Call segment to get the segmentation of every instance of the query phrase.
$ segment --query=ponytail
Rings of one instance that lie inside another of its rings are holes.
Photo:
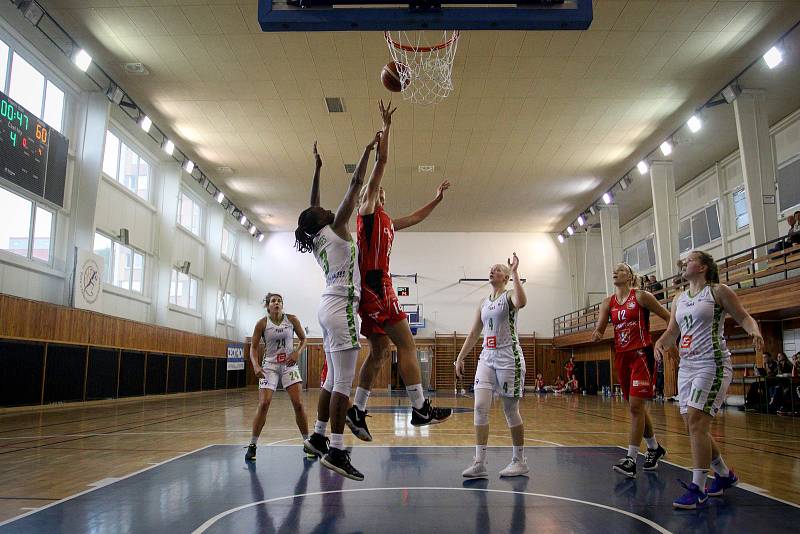
[[[295,247],[299,252],[304,253],[313,251],[313,239],[320,229],[311,211],[312,208],[308,208],[300,214],[298,221],[298,226],[294,233],[296,238]]]

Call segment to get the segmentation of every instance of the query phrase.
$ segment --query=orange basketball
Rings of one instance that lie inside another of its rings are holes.
[[[408,79],[405,79],[402,83],[400,72],[404,67],[403,65],[398,66],[394,61],[387,63],[382,69],[381,74],[381,80],[386,89],[392,92],[401,92],[408,84]]]

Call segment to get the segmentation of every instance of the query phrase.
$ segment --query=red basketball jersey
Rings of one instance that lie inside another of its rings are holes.
[[[369,215],[357,215],[357,240],[359,251],[359,266],[363,279],[368,271],[380,271],[389,274],[389,261],[394,235],[394,226],[391,218],[381,206],[376,206],[374,213]]]
[[[623,303],[618,303],[616,295],[612,295],[610,302],[610,314],[614,329],[615,348],[617,352],[629,351],[643,348],[652,345],[649,329],[649,311],[637,302],[635,289],[631,289],[630,293]]]

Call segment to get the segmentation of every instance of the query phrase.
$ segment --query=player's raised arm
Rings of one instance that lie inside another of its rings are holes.
[[[359,210],[359,214],[364,215],[368,215],[374,213],[380,190],[380,185],[388,158],[389,134],[392,116],[396,109],[391,107],[391,102],[385,107],[381,99],[379,105],[383,123],[381,134],[381,141],[378,147],[378,158],[368,182],[361,195]]]
[[[349,188],[345,194],[337,211],[331,228],[340,236],[349,240],[349,236],[343,235],[348,233],[347,224],[354,211],[359,192],[363,183],[366,167],[368,163],[369,155],[376,146],[380,147],[382,143],[382,132],[378,132],[370,143],[366,146],[359,162],[352,176]]]
[[[437,189],[436,194],[434,199],[408,216],[402,217],[394,220],[394,226],[395,230],[401,230],[415,225],[427,218],[434,209],[443,199],[443,192],[450,188],[450,183],[448,180],[444,180]]]
[[[322,167],[322,161],[317,149],[317,141],[315,141],[313,147],[313,153],[315,160],[315,171],[312,183],[310,203],[310,206],[320,206],[320,194],[319,189],[320,171]]]

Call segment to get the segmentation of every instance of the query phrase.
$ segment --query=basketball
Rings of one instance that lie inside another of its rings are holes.
[[[398,70],[398,64],[393,61],[387,64],[382,68],[381,75],[381,80],[384,86],[391,92],[401,92],[408,84],[408,78],[401,82],[401,76],[399,71],[404,68],[401,64]]]

